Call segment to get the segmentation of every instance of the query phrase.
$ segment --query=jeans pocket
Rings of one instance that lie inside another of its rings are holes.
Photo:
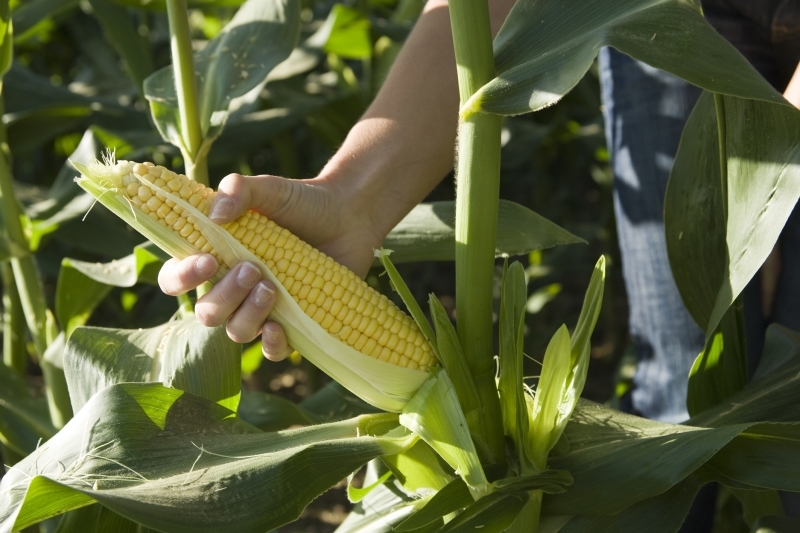
[[[792,40],[800,37],[800,0],[781,0],[775,10],[771,26],[771,41],[774,43],[780,43]]]

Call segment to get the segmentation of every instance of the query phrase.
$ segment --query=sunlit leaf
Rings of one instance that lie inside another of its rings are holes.
[[[64,358],[64,366],[74,410],[78,412],[95,393],[114,383],[159,381],[164,384],[208,399],[233,410],[238,407],[240,391],[240,364],[241,345],[232,342],[227,336],[224,328],[207,328],[193,318],[172,322],[150,329],[131,330],[84,327],[76,329],[69,340]]]
[[[319,38],[319,34],[324,33],[328,34],[324,44],[324,51],[349,59],[363,59],[370,58],[372,54],[372,39],[370,34],[371,24],[369,20],[363,13],[356,9],[339,4],[334,6],[324,24],[320,29],[316,37]]]
[[[210,401],[177,390],[151,384],[120,384],[108,388],[95,395],[65,428],[3,478],[0,489],[4,499],[0,511],[0,532],[22,529],[41,520],[98,501],[120,515],[157,530],[180,532],[263,532],[295,519],[312,499],[369,460],[386,453],[398,453],[416,440],[397,426],[396,415],[372,415],[343,422],[278,433],[266,434],[232,416],[232,412]]]

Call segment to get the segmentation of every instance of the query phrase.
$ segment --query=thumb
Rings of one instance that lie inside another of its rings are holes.
[[[273,176],[244,176],[234,173],[227,176],[221,180],[215,198],[210,207],[209,218],[217,224],[224,224],[235,220],[249,209],[263,208],[264,204],[279,202],[285,195],[284,179]],[[268,202],[267,199],[273,200]]]

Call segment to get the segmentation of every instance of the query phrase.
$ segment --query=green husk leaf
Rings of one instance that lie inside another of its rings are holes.
[[[464,415],[460,408],[454,387],[445,370],[440,370],[432,373],[431,377],[408,403],[400,416],[400,423],[419,436],[435,450],[465,481],[476,498],[488,492],[489,486],[474,445],[469,433]]]

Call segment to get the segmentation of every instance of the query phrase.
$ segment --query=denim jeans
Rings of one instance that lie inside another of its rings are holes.
[[[599,64],[606,133],[614,177],[614,202],[623,271],[630,307],[630,334],[638,354],[638,364],[628,409],[647,418],[676,423],[688,419],[686,407],[687,379],[693,362],[703,347],[705,336],[685,309],[672,276],[667,256],[663,220],[664,197],[668,178],[684,125],[701,90],[669,74],[629,58],[613,49],[606,48],[600,51]],[[703,0],[704,12],[709,22],[743,54],[770,83],[782,93],[800,60],[800,0]],[[762,317],[758,275],[744,293],[748,364],[751,374],[760,354],[766,325],[770,320],[800,331],[800,209],[796,208],[784,229],[779,242],[782,266],[771,317]],[[785,497],[784,505],[791,516],[797,512]],[[698,522],[707,521],[708,513],[700,512]],[[713,509],[713,495],[706,497]],[[695,531],[709,530],[709,526],[702,526]]]

